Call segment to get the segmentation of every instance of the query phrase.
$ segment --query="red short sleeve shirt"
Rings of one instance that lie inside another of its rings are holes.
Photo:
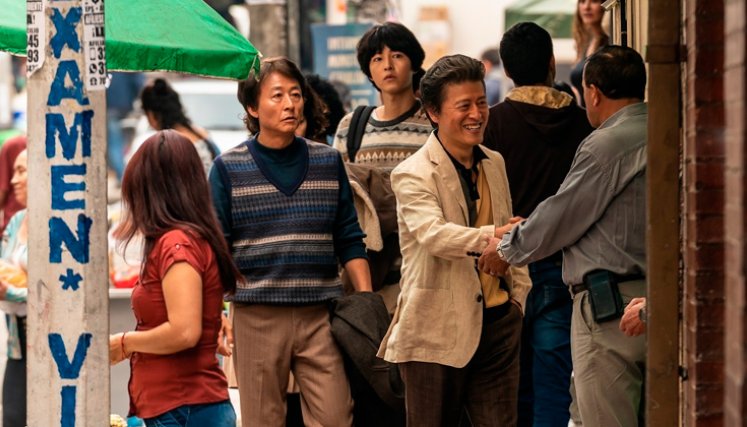
[[[131,407],[130,412],[142,418],[151,418],[183,405],[220,402],[228,399],[227,382],[217,360],[217,338],[221,325],[223,293],[219,272],[214,253],[207,242],[191,233],[180,230],[173,230],[166,233],[157,241],[147,259],[140,279],[133,290],[132,306],[137,322],[137,331],[150,330],[167,321],[168,317],[162,286],[162,279],[175,263],[186,262],[201,275],[203,287],[202,335],[196,347],[169,355],[160,355],[136,353],[131,356],[131,375],[129,387]]]

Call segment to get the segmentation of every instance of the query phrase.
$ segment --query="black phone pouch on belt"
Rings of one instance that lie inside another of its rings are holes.
[[[614,319],[620,317],[623,312],[623,306],[622,297],[619,291],[618,284],[615,276],[612,272],[605,270],[595,270],[588,273],[584,276],[584,282],[587,288],[594,320],[598,323]]]

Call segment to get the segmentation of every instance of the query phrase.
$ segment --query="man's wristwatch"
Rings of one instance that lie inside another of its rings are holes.
[[[497,253],[500,259],[505,262],[506,261],[506,257],[501,247],[500,241],[496,248]]]

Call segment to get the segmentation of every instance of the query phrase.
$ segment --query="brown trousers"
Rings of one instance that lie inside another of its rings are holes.
[[[495,309],[506,309],[504,314],[483,324],[480,342],[474,356],[464,368],[456,368],[435,363],[407,362],[398,365],[404,382],[408,426],[439,427],[454,427],[460,425],[460,418],[465,411],[473,427],[514,427],[517,422],[519,373],[519,356],[522,316],[519,308],[510,302]]]
[[[284,426],[286,418],[286,395],[290,371],[292,371],[300,387],[303,418],[306,426],[347,427],[352,426],[352,400],[342,358],[330,332],[329,313],[327,307],[323,305],[293,307],[234,304],[235,366],[240,394],[242,427],[259,426],[263,427]]]

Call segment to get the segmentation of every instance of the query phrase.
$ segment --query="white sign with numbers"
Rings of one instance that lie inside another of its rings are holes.
[[[86,76],[85,83],[87,91],[96,90],[104,90],[106,86],[107,73],[106,69],[105,52],[104,15],[104,0],[83,0],[84,16],[84,54],[86,61]]]
[[[46,53],[45,49],[46,45],[44,36],[46,19],[44,19],[44,0],[27,0],[27,76],[31,76],[36,71],[42,67]]]

